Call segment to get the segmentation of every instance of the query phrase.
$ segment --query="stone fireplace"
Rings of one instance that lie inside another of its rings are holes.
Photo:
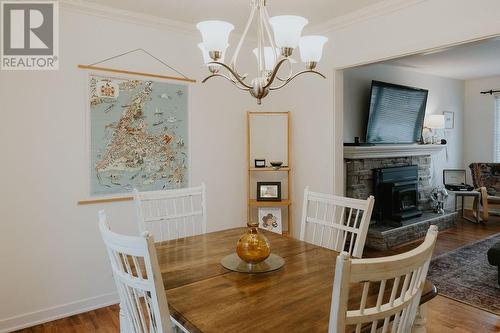
[[[366,246],[384,250],[423,237],[431,224],[437,225],[441,230],[454,225],[457,216],[457,212],[447,212],[443,215],[434,213],[430,209],[429,199],[432,188],[432,155],[442,150],[446,145],[392,145],[388,146],[344,146],[344,151],[346,186],[346,196],[365,200],[370,195],[375,196],[375,205],[367,238]]]
[[[400,185],[405,188],[412,187],[415,192],[415,208],[421,211],[429,208],[429,203],[428,201],[431,189],[431,155],[399,157],[379,158],[346,159],[346,196],[361,199],[365,199],[370,195],[374,195],[376,199],[376,207],[372,219],[375,222],[382,222],[382,213],[380,209],[383,206],[378,198],[388,195],[387,191],[394,190],[394,184],[396,180],[391,178],[387,180],[380,179],[386,186],[382,185],[375,189],[376,178],[381,177],[385,173],[385,177],[390,177],[387,172],[381,170],[389,170],[399,167],[398,171],[402,170],[406,167],[410,167],[415,173],[415,178],[410,184]],[[395,190],[396,194],[401,192]],[[406,184],[405,180],[401,180]]]

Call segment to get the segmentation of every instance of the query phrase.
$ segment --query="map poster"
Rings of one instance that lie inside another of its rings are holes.
[[[90,195],[97,195],[129,192],[134,189],[146,191],[186,187],[188,183],[188,86],[159,81],[114,78],[89,75],[90,139]]]

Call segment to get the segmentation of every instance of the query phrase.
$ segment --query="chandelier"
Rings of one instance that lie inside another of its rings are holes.
[[[210,74],[202,82],[214,77],[223,77],[240,89],[248,92],[257,99],[257,103],[261,105],[261,99],[267,96],[270,91],[282,88],[298,76],[305,73],[313,73],[325,78],[323,74],[315,70],[317,64],[321,58],[324,44],[329,40],[323,36],[312,35],[301,37],[302,31],[309,21],[301,16],[288,15],[276,16],[270,18],[266,8],[266,0],[251,0],[251,13],[229,64],[224,63],[224,55],[229,45],[228,40],[230,32],[234,29],[233,25],[227,22],[214,20],[199,22],[196,27],[201,32],[203,40],[198,46],[202,51],[204,62],[208,67]],[[257,48],[252,50],[257,59],[258,75],[248,83],[247,79],[248,74],[240,74],[236,67],[237,58],[249,30],[256,16],[257,23]],[[299,46],[301,59],[305,64],[306,69],[294,74],[292,64],[296,62],[291,57],[292,53]],[[284,78],[278,75],[279,69],[288,62],[289,72]],[[227,74],[223,74],[221,69],[227,70]]]

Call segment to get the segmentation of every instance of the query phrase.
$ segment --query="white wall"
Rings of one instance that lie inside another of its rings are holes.
[[[365,136],[371,81],[376,80],[427,89],[429,90],[426,111],[426,116],[430,114],[440,114],[444,111],[451,111],[455,113],[455,128],[444,132],[448,143],[447,150],[433,156],[433,185],[442,184],[442,168],[462,168],[463,162],[463,120],[464,98],[464,81],[419,73],[399,67],[383,64],[375,64],[346,70],[344,74],[344,142],[353,142],[356,135],[363,141]],[[443,130],[438,130],[438,136],[443,137]]]
[[[481,91],[500,88],[500,76],[491,77],[465,81],[465,104],[464,121],[466,125],[464,128],[464,164],[468,170],[468,165],[473,162],[494,162],[494,131],[495,109],[495,100],[494,96],[480,94]]]

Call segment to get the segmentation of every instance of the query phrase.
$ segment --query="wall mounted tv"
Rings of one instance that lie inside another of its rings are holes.
[[[370,99],[369,111],[366,135],[366,142],[373,144],[392,144],[415,143],[421,141],[428,91],[424,89],[399,85],[377,81],[372,81]]]

